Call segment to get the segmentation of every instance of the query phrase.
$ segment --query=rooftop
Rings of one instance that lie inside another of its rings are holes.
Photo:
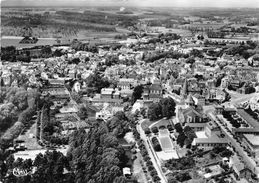
[[[251,134],[244,134],[244,137],[254,146],[259,146],[259,136]]]
[[[237,109],[237,113],[246,121],[252,126],[255,128],[259,128],[259,122],[257,121],[253,118],[243,109],[239,109],[241,108]]]
[[[224,138],[219,138],[215,136],[211,136],[213,137],[205,138],[195,138],[194,141],[195,144],[199,143],[200,144],[210,144],[208,143],[213,144],[224,144],[228,143],[226,139]]]

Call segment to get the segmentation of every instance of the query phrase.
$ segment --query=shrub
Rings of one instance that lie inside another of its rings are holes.
[[[173,131],[175,129],[171,126],[173,125],[167,125],[167,129],[170,131]]]
[[[157,173],[155,169],[151,171],[150,170],[150,175],[153,177],[157,175]]]
[[[157,127],[152,127],[151,130],[153,133],[158,133],[158,131],[159,131]]]
[[[8,141],[12,141],[14,138],[18,137],[22,130],[23,130],[24,126],[21,122],[17,121],[19,122],[17,122],[10,128],[6,131],[2,138],[3,139]]]
[[[148,167],[148,171],[151,171],[155,169],[153,165],[149,165]]]
[[[148,161],[152,159],[148,156],[146,156],[142,159],[144,159],[144,161]]]
[[[149,166],[153,165],[152,161],[151,160],[147,160],[149,161],[146,161],[146,165]]]
[[[144,131],[146,135],[149,135],[151,132],[149,128],[146,128]]]

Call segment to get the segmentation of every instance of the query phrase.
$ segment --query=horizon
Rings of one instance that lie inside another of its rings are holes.
[[[222,0],[215,1],[207,0],[199,0],[197,3],[197,0],[173,0],[175,1],[167,0],[144,0],[140,1],[136,0],[102,0],[98,1],[90,0],[73,0],[75,1],[67,0],[11,0],[0,0],[1,4],[1,7],[58,7],[98,7],[106,6],[110,7],[115,6],[113,7],[122,6],[129,7],[152,8],[158,7],[161,8],[212,8],[229,9],[244,8],[255,9],[259,8],[259,0],[246,0],[245,2],[242,0],[230,0],[226,1]]]

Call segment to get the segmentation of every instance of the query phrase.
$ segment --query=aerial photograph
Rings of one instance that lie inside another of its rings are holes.
[[[0,66],[0,183],[259,183],[259,0],[0,0],[1,11]]]

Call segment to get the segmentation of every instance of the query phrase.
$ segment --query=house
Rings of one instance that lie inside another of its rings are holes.
[[[96,113],[100,111],[100,109],[95,106],[91,105],[86,105],[87,112],[88,116],[88,118],[95,118],[96,117]]]
[[[228,144],[227,139],[223,138],[219,138],[216,136],[212,136],[214,137],[204,138],[195,138],[192,143],[193,146],[196,146],[207,149],[211,149],[216,146],[227,146]]]
[[[188,123],[187,126],[191,127],[195,132],[202,131],[204,131],[205,127],[206,127],[207,123]]]
[[[113,93],[116,91],[112,88],[102,88],[101,91],[101,98],[110,99],[114,98],[113,97]]]
[[[221,168],[220,165],[216,164],[218,165],[212,165],[205,168],[210,170],[209,173],[206,173],[203,175],[205,179],[210,179],[217,176],[222,174],[224,173],[224,169]]]
[[[230,84],[233,88],[237,88],[236,89],[240,87],[240,83],[241,84],[239,80],[235,79],[236,80],[232,80],[229,82],[229,86]]]
[[[132,107],[132,113],[135,113],[137,109],[139,111],[143,108],[148,109],[148,107],[154,102],[151,100],[137,100]]]
[[[128,98],[126,97],[131,98],[132,98],[133,90],[131,89],[124,89],[120,90],[120,96],[123,98]]]
[[[65,82],[65,80],[63,79],[48,79],[49,83],[51,87],[59,87],[64,86]]]
[[[79,92],[81,88],[81,84],[77,81],[76,81],[73,86],[73,91],[77,92],[78,93]]]
[[[229,84],[229,79],[227,77],[223,77],[225,78],[222,78],[221,83],[221,88],[227,88]]]
[[[135,85],[136,87],[136,80],[132,78],[120,78],[118,83],[117,86],[118,88],[125,89],[132,89]]]
[[[240,180],[241,174],[245,168],[244,163],[242,163],[237,155],[233,155],[235,156],[231,156],[229,160],[229,166],[233,168],[235,177],[239,180]]]
[[[220,136],[221,132],[221,130],[219,126],[214,122],[210,121],[211,122],[208,122],[205,128],[205,134],[209,137],[213,137],[211,136],[216,135]]]
[[[150,86],[146,86],[144,89],[143,94],[142,93],[143,100],[151,100],[155,102],[159,102],[163,95],[162,92],[162,88],[160,84],[151,84]]]
[[[195,94],[192,98],[193,98],[195,105],[205,106],[205,97],[199,94]]]
[[[259,135],[247,134],[243,134],[243,139],[242,139],[244,144],[245,144],[246,147],[252,155],[254,157],[258,158],[259,156]]]
[[[259,129],[257,128],[234,128],[233,131],[234,134],[240,136],[244,135],[245,134],[259,135]]]
[[[185,101],[185,108],[179,108],[178,113],[178,117],[180,121],[180,122],[185,123],[202,123],[203,121],[203,115],[198,108],[195,108],[194,103],[195,105],[195,101],[193,100],[191,95],[188,95],[187,99]]]

